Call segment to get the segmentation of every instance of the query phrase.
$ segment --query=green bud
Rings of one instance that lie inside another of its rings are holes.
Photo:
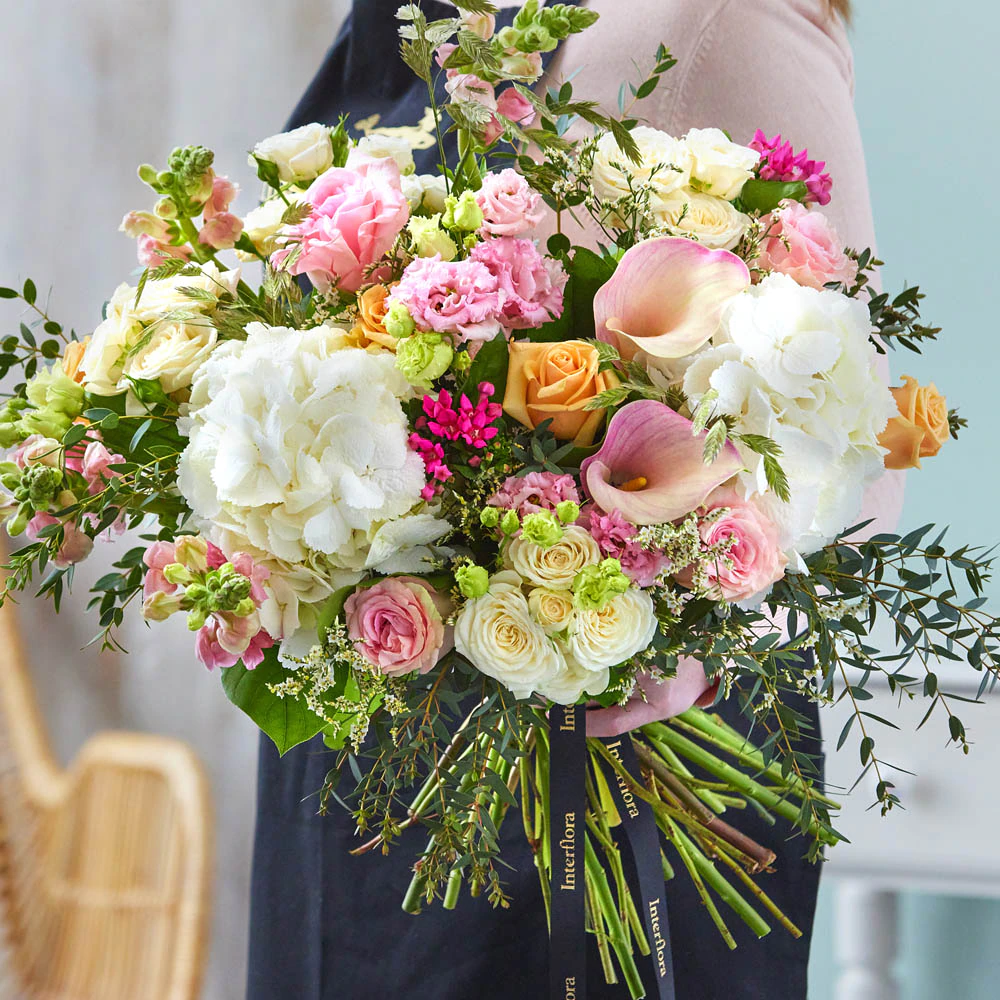
[[[527,514],[522,521],[522,538],[532,542],[542,548],[548,548],[562,540],[563,536],[563,527],[548,510]]]
[[[0,417],[0,447],[5,448],[10,448],[21,442],[28,436],[21,426],[20,421],[12,420],[4,420]]]
[[[153,186],[157,184],[157,171],[151,164],[143,164],[138,167],[137,174],[140,180],[149,186]]]
[[[245,618],[253,614],[257,606],[255,601],[248,596],[238,603],[235,608],[233,613],[238,617]]]
[[[155,214],[161,219],[170,220],[176,219],[178,215],[178,209],[174,199],[168,196],[164,196],[157,201],[154,207]]]
[[[441,214],[436,214],[429,217],[415,216],[411,217],[407,225],[408,231],[413,239],[417,255],[421,257],[431,257],[438,253],[443,261],[452,261],[457,254],[458,248],[454,241],[440,226]]]
[[[514,534],[520,527],[520,519],[516,511],[512,510],[508,510],[502,517],[499,525],[502,532],[508,536]]]
[[[168,594],[158,590],[144,600],[142,607],[142,615],[146,620],[155,621],[164,621],[176,612],[182,610],[182,598],[176,594]]]
[[[624,593],[629,589],[630,581],[621,571],[620,561],[613,558],[607,558],[597,565],[586,566],[575,575],[573,583],[574,605],[578,610],[602,610],[614,597]]]
[[[13,491],[19,487],[21,482],[20,472],[16,473],[4,473],[0,478],[0,484],[9,491]]]
[[[161,187],[169,187],[175,182],[175,176],[173,172],[168,170],[160,171],[156,176],[156,182]]]
[[[21,534],[25,531],[32,512],[29,505],[22,503],[19,507],[14,517],[9,520],[6,525],[8,533],[11,537],[15,537]]]
[[[443,375],[449,369],[454,353],[452,348],[444,339],[441,333],[415,333],[399,341],[396,347],[396,366],[413,386],[429,388],[432,382]]]
[[[162,571],[165,579],[170,583],[176,585],[185,586],[194,582],[194,578],[186,566],[178,562],[167,565]]]
[[[471,233],[465,237],[463,241],[463,247],[468,250],[472,250],[480,242],[478,237],[475,233]]]
[[[480,512],[480,521],[483,526],[492,529],[498,526],[500,519],[500,510],[495,507],[487,506]]]
[[[463,596],[470,600],[483,596],[488,592],[489,578],[486,568],[473,564],[466,564],[456,568],[455,575],[456,583]]]
[[[520,32],[517,46],[520,51],[525,53],[553,51],[559,42],[551,35],[547,29],[540,24],[535,24]]]
[[[459,351],[454,354],[451,365],[452,371],[456,373],[462,373],[471,369],[472,359],[467,351]]]
[[[190,611],[187,617],[187,626],[190,631],[199,631],[204,625],[208,616],[208,612],[200,607],[196,607]]]
[[[208,603],[212,595],[208,588],[203,583],[191,583],[186,587],[185,594],[185,598],[191,605],[202,606]]]
[[[576,502],[569,500],[560,501],[556,506],[556,515],[563,524],[572,524],[578,519],[580,512],[580,507]]]
[[[183,535],[178,537],[175,546],[175,555],[177,562],[193,572],[202,573],[206,572],[208,568],[207,555],[208,544],[205,539],[194,535]]]
[[[504,27],[495,36],[500,47],[505,50],[515,47],[518,39],[518,31],[512,27]]]
[[[27,467],[23,472],[21,479],[21,486],[27,488],[29,501],[36,510],[43,510],[48,507],[62,483],[63,474],[60,469],[40,464],[35,464]]]
[[[415,324],[406,307],[403,303],[394,300],[385,316],[383,324],[387,332],[392,336],[398,339],[409,337],[416,329]]]
[[[470,232],[478,230],[483,225],[483,213],[477,202],[473,191],[466,190],[457,198],[452,195],[447,196],[445,203],[445,210],[443,216],[443,223],[446,228]]]
[[[522,30],[534,23],[539,13],[539,0],[525,0],[521,8],[516,15],[513,24],[515,29]]]

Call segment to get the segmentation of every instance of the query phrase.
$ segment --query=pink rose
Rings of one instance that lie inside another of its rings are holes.
[[[530,128],[534,123],[536,115],[535,109],[531,103],[514,88],[510,87],[501,93],[496,102],[496,113],[486,126],[484,133],[484,141],[487,146],[491,144],[503,134],[504,126],[501,117],[523,128]]]
[[[501,328],[501,296],[497,278],[486,265],[470,259],[450,262],[441,261],[440,255],[425,258],[417,258],[407,266],[400,281],[391,292],[389,303],[400,301],[406,306],[419,330],[456,334],[463,341],[483,341],[491,339]]]
[[[397,676],[416,670],[424,674],[434,667],[450,642],[443,620],[443,613],[447,613],[447,600],[424,581],[411,577],[391,577],[380,581],[369,588],[360,588],[348,597],[344,607],[348,631],[361,654],[384,674]]]
[[[505,480],[502,487],[488,502],[492,505],[515,510],[522,515],[547,510],[554,510],[559,503],[568,500],[579,504],[581,499],[573,477],[567,474],[559,475],[547,472],[530,472],[523,476],[509,477]]]
[[[315,180],[307,193],[307,199],[313,206],[313,212],[304,221],[288,230],[289,239],[301,247],[301,251],[289,268],[292,274],[305,274],[320,291],[326,292],[334,283],[347,291],[357,291],[365,281],[366,271],[388,251],[409,217],[409,206],[400,189],[399,168],[391,157],[377,159],[358,155],[350,168],[331,168]],[[280,267],[292,252],[292,246],[285,246],[271,255],[274,265]]]
[[[477,244],[471,253],[470,260],[484,264],[496,278],[501,294],[501,323],[508,330],[537,327],[561,315],[563,308],[563,290],[568,276],[559,261],[541,255],[532,240],[509,237],[497,237]]]
[[[210,220],[226,212],[239,191],[239,186],[224,176],[217,175],[213,178],[211,194],[201,210],[205,220]]]
[[[826,283],[835,281],[851,285],[857,276],[857,264],[847,256],[833,226],[821,211],[809,209],[797,201],[785,201],[770,217],[769,237],[763,241],[758,262],[760,268],[781,272],[791,277],[801,285],[821,289]]]
[[[63,522],[49,513],[39,512],[34,515],[27,524],[25,533],[30,542],[38,541],[41,530],[52,525],[63,523],[63,540],[53,560],[55,566],[62,569],[85,559],[93,549],[93,540],[72,521]]]
[[[777,528],[755,504],[740,498],[732,489],[720,488],[710,495],[702,509],[705,513],[727,507],[727,512],[714,521],[702,521],[699,531],[704,542],[710,545],[732,538],[733,544],[726,555],[707,567],[708,580],[716,586],[722,598],[730,602],[743,601],[762,595],[777,581],[782,578],[787,560],[780,547]],[[693,575],[690,567],[677,574],[677,580],[690,587]]]
[[[483,179],[482,186],[476,194],[476,200],[483,214],[484,222],[480,231],[483,236],[515,236],[535,228],[544,218],[545,208],[538,193],[532,189],[523,176],[510,167],[497,173],[488,173]]]

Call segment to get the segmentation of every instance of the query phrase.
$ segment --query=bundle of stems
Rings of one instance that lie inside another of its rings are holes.
[[[602,741],[588,738],[587,802],[584,862],[587,930],[594,935],[607,983],[623,983],[634,1000],[645,995],[637,961],[651,951],[626,874],[619,817],[608,781],[620,784],[650,807],[661,834],[661,864],[665,881],[675,878],[679,868],[691,879],[715,927],[730,948],[737,947],[723,911],[739,917],[759,938],[769,933],[775,923],[797,938],[802,933],[761,887],[762,876],[773,871],[775,853],[742,833],[722,816],[752,806],[772,820],[783,819],[823,845],[833,845],[840,839],[833,827],[804,809],[805,802],[820,801],[831,811],[839,807],[810,781],[767,761],[758,748],[716,716],[695,707],[668,721],[650,724],[628,734],[640,764],[640,773],[631,774]],[[454,907],[466,882],[474,896],[482,892],[483,876],[470,862],[474,844],[454,843],[455,829],[473,831],[483,822],[498,832],[510,806],[519,800],[524,834],[532,849],[547,914],[550,910],[551,854],[548,724],[540,710],[526,732],[519,734],[521,753],[514,762],[499,753],[486,735],[467,742],[458,735],[413,800],[402,826],[415,825],[441,809],[443,788],[466,756],[477,752],[499,779],[476,784],[473,768],[465,770],[457,784],[449,782],[458,822],[436,823],[426,851],[416,865],[402,908],[414,913],[437,895],[424,864],[447,837],[455,862],[444,883],[443,906]],[[376,838],[356,850],[361,853],[382,841]]]

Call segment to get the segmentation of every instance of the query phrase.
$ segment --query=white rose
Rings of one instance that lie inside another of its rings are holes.
[[[662,196],[687,185],[689,177],[690,157],[685,145],[666,132],[640,125],[630,132],[639,149],[640,162],[636,165],[626,157],[610,132],[603,134],[597,144],[591,175],[595,193],[603,200],[613,202],[630,193],[630,177],[633,191],[642,184],[651,184],[654,195]]]
[[[599,695],[607,688],[610,678],[609,669],[589,670],[574,661],[567,661],[565,668],[538,688],[538,693],[558,704],[568,705],[577,703],[585,694],[593,697]]]
[[[570,590],[552,590],[536,586],[529,592],[528,601],[533,617],[548,634],[559,632],[569,626],[574,612],[573,595]]]
[[[358,140],[352,152],[377,159],[392,158],[396,163],[402,176],[411,173],[415,170],[415,166],[411,144],[404,138],[380,133],[372,133]]]
[[[586,566],[599,563],[603,557],[600,548],[589,532],[578,526],[572,525],[564,529],[562,540],[546,549],[518,535],[511,541],[505,554],[505,565],[535,586],[556,590],[570,590],[577,573]]]
[[[515,572],[503,571],[490,578],[488,592],[481,597],[468,601],[459,613],[455,625],[455,648],[478,669],[503,684],[518,698],[526,698],[566,670],[566,663],[562,653],[533,619],[527,602],[521,590],[521,580]]]
[[[333,156],[329,127],[318,123],[313,123],[301,126],[288,132],[277,134],[261,141],[254,147],[253,152],[259,158],[273,162],[277,167],[280,180],[284,182],[309,183],[332,166]]]
[[[655,219],[661,225],[679,234],[692,236],[705,246],[714,249],[731,249],[737,245],[750,223],[750,217],[736,210],[729,201],[686,188],[652,200],[650,206]]]
[[[289,205],[278,196],[266,201],[248,213],[244,220],[244,233],[262,255],[269,256],[277,247],[277,238],[281,229],[283,216]],[[286,196],[291,204],[299,204],[305,201],[304,192],[289,191]],[[255,256],[245,251],[236,250],[237,256],[242,260],[257,260]]]
[[[715,128],[702,129],[691,129],[682,140],[690,155],[691,171],[691,186],[725,200],[731,200],[737,197],[746,181],[751,178],[760,154],[753,149],[731,142],[722,130]]]
[[[196,287],[216,297],[226,294],[234,295],[239,279],[239,270],[221,272],[213,263],[204,264],[200,274],[148,281],[137,304],[135,287],[123,284],[117,288],[107,307],[105,320],[97,327],[87,345],[81,364],[86,390],[96,395],[117,395],[132,388],[129,378],[158,379],[165,392],[171,393],[190,385],[195,372],[217,346],[217,334],[210,317],[218,302],[190,297],[178,290],[183,286]]]
[[[643,590],[631,587],[625,593],[617,595],[600,610],[578,611],[572,624],[566,644],[567,658],[587,670],[598,671],[617,665],[649,647],[658,628],[652,598]]]
[[[400,179],[401,190],[411,209],[415,211],[421,208],[431,213],[438,213],[444,211],[447,194],[447,185],[444,177],[440,175],[428,174],[403,174]]]

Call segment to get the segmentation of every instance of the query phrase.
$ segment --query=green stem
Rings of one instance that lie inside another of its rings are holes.
[[[598,950],[606,983],[614,986],[618,981],[613,962],[611,958],[608,938],[602,913],[598,907],[593,885],[589,879],[585,879],[588,915],[596,937]]]
[[[457,904],[463,882],[463,872],[459,869],[453,869],[449,876],[443,903],[444,908],[450,910],[454,909]]]

